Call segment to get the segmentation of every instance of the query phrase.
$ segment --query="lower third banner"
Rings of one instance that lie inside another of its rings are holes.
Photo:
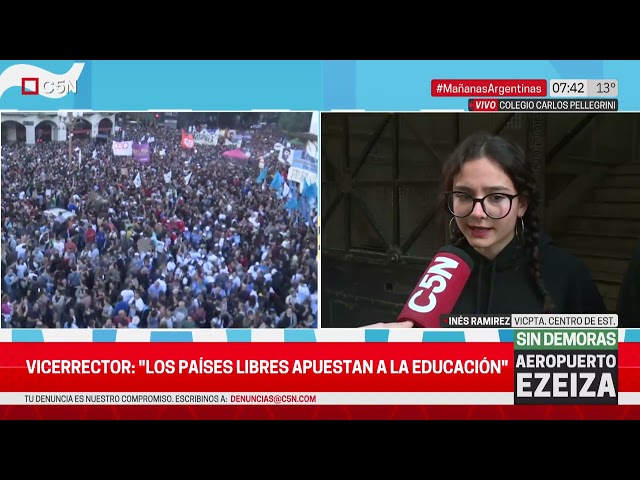
[[[624,337],[624,330],[535,330],[417,331],[379,331],[374,332],[358,331],[317,331],[315,341],[285,342],[281,332],[268,333],[273,337],[280,334],[281,341],[117,342],[0,342],[0,418],[148,418],[156,412],[159,418],[310,418],[527,418],[554,417],[554,412],[600,418],[638,418],[640,414],[640,341],[617,342]]]
[[[270,404],[290,403],[347,405],[356,404],[513,404],[513,345],[508,343],[433,343],[256,343],[249,345],[240,343],[142,344],[137,343],[91,344],[52,343],[48,344],[7,344],[0,355],[3,367],[0,371],[0,404],[59,403],[91,404],[148,403],[198,404],[207,403]]]

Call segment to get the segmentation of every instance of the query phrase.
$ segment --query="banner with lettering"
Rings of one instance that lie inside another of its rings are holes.
[[[302,184],[306,181],[307,184],[313,184],[318,182],[318,159],[312,157],[307,150],[292,150],[287,159],[291,165],[288,171],[288,179],[295,182]],[[284,149],[284,151],[289,149]]]
[[[133,150],[133,141],[123,141],[119,142],[117,141],[113,141],[112,146],[112,151],[115,156],[132,156]]]
[[[218,132],[211,132],[204,129],[200,131],[195,131],[193,134],[193,140],[195,144],[202,145],[208,145],[215,146],[218,144],[219,134]]]
[[[151,154],[150,147],[148,143],[135,143],[132,148],[133,150],[133,158],[140,163],[146,163],[150,162],[151,158]]]

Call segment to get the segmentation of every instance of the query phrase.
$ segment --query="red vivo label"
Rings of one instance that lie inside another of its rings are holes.
[[[494,112],[499,111],[499,100],[493,99],[470,99],[469,102],[469,111],[486,112]]]
[[[512,343],[475,343],[111,343],[5,343],[0,351],[0,391],[7,392],[303,392],[512,392],[514,380],[513,363],[514,355]]]

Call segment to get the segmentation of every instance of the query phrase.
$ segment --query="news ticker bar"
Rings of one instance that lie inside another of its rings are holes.
[[[593,315],[579,314],[565,314],[561,315],[543,314],[515,314],[507,315],[440,315],[440,328],[447,328],[569,328],[587,329],[592,328],[613,328],[618,327],[618,314],[599,314]]]
[[[286,405],[331,405],[335,406],[348,405],[492,405],[539,404],[544,402],[518,403],[514,401],[514,394],[509,392],[355,392],[279,393],[266,392],[262,393],[230,392],[159,393],[155,392],[138,393],[124,392],[119,393],[109,392],[8,392],[0,394],[0,405],[118,405],[208,405],[212,406],[235,405],[263,405],[267,406]],[[640,393],[628,392],[620,392],[616,404],[621,405],[640,405]]]
[[[468,104],[468,110],[474,112],[614,112],[618,111],[619,103],[618,99],[599,99],[595,98],[575,99],[545,99],[533,98],[511,99],[502,98],[500,99],[486,99],[469,99]]]
[[[461,331],[433,329],[438,336],[428,338],[429,329],[410,329],[426,335],[421,341],[387,341],[384,331],[371,330],[363,342],[247,342],[69,343],[5,343],[0,351],[0,402],[55,404],[181,404],[342,405],[418,402],[422,404],[477,404],[485,401],[516,405],[613,405],[640,400],[640,342],[624,341],[622,329],[612,328],[534,328],[500,329],[501,336],[496,341],[489,330],[474,330],[475,335],[466,338]],[[582,315],[582,324],[614,323],[610,317]]]
[[[555,97],[578,98],[616,98],[619,93],[619,82],[614,79],[553,79],[548,81],[544,79],[433,79],[431,83],[431,97]]]

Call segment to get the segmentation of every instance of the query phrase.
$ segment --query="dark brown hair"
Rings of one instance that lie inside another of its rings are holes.
[[[534,285],[540,298],[543,302],[544,313],[551,313],[554,307],[552,298],[543,284],[541,277],[539,253],[540,219],[539,213],[540,199],[535,173],[532,164],[527,160],[523,148],[501,137],[489,134],[475,134],[463,140],[443,165],[442,176],[444,191],[452,191],[454,178],[458,175],[464,163],[474,159],[486,158],[496,163],[511,179],[519,196],[527,199],[528,207],[523,217],[523,221],[525,226],[523,238],[524,247],[529,259],[529,270]],[[453,233],[450,242],[455,245],[461,243],[464,238],[461,232],[456,229]],[[448,222],[451,217],[443,198],[442,203]]]

